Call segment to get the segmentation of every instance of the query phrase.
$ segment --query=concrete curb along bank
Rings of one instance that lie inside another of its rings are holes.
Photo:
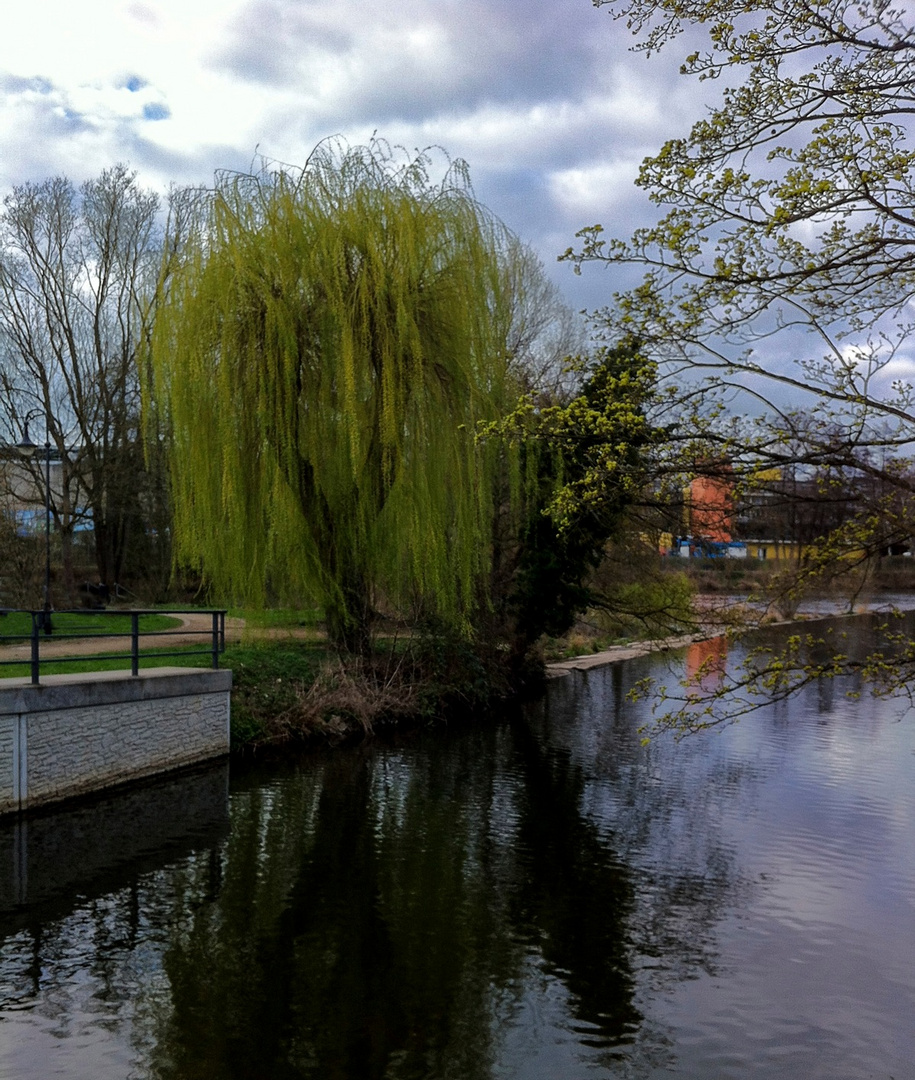
[[[228,754],[232,673],[228,670],[165,668],[144,669],[138,677],[125,672],[47,676],[38,687],[25,680],[4,680],[0,685],[0,814],[20,811],[120,783]]]
[[[651,640],[612,647],[601,652],[574,657],[567,660],[546,664],[546,671],[549,678],[563,677],[575,670],[587,670],[641,657],[653,652],[675,650],[719,635],[714,632],[702,632],[657,640]]]
[[[694,633],[660,639],[654,639],[611,647],[601,652],[577,656],[561,661],[552,662],[545,665],[548,678],[566,677],[573,671],[583,671],[637,658],[659,651],[665,652],[688,647],[689,645],[711,640],[726,635],[727,627],[720,624]],[[810,613],[799,613],[796,618],[776,621],[745,627],[748,632],[754,632],[795,627],[814,632],[818,624],[829,624],[839,620],[853,620],[872,615],[887,614],[896,608],[889,606],[877,606],[856,612]],[[915,611],[915,607],[908,607],[901,610]]]

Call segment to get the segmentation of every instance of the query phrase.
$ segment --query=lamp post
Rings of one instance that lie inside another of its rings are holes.
[[[51,490],[50,475],[51,445],[47,431],[44,449],[45,466],[45,573],[43,610],[39,618],[39,626],[47,635],[52,633],[50,585],[51,547]],[[29,439],[28,422],[25,422],[23,440],[18,444],[17,449],[23,458],[36,458],[39,448]]]

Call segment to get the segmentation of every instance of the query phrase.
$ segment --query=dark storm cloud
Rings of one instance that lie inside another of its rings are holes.
[[[298,0],[253,0],[238,13],[227,33],[228,43],[211,57],[211,63],[214,69],[228,72],[242,79],[272,86],[281,86],[298,79],[310,56],[346,55],[354,40],[353,31],[346,27],[344,19],[339,27],[320,13],[319,6]]]
[[[554,260],[582,226],[601,221],[611,233],[627,233],[654,213],[633,184],[640,160],[687,126],[695,111],[695,87],[676,77],[677,55],[660,64],[632,54],[626,29],[584,0],[401,0],[389,4],[370,0],[227,0],[225,17],[202,22],[179,63],[171,33],[181,28],[182,11],[174,0],[162,0],[156,7],[130,6],[143,51],[116,53],[118,66],[106,78],[88,70],[80,79],[18,78],[0,82],[0,101],[7,103],[5,140],[21,157],[6,167],[7,176],[65,170],[87,176],[111,161],[126,160],[159,183],[208,180],[218,168],[250,168],[257,145],[267,158],[301,165],[319,140],[339,132],[355,145],[375,134],[409,148],[438,145],[469,162],[477,196],[538,251],[554,277],[564,280],[577,307],[601,302],[606,285],[591,289]]]
[[[651,63],[630,51],[632,40],[623,26],[580,0],[409,0],[386,6],[364,0],[251,0],[242,7],[208,60],[212,69],[278,96],[258,136],[264,152],[279,160],[297,160],[289,145],[306,146],[339,131],[353,142],[364,142],[373,132],[409,147],[440,145],[469,161],[477,195],[540,253],[554,278],[561,279],[582,307],[606,300],[606,276],[573,279],[569,267],[555,265],[555,257],[573,243],[576,230],[600,220],[610,231],[628,233],[633,225],[650,220],[654,212],[633,184],[641,159],[686,127],[696,114],[695,89],[677,77],[675,62]]]

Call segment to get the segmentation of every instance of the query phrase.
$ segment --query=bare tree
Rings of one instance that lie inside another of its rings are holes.
[[[560,400],[573,395],[582,379],[581,371],[571,371],[566,362],[568,358],[577,356],[586,350],[588,342],[584,318],[566,303],[559,288],[548,278],[542,262],[532,248],[512,237],[506,254],[507,286],[511,308],[511,326],[507,345],[513,367],[524,389],[550,400]]]
[[[143,529],[144,499],[150,488],[140,437],[140,400],[138,362],[150,325],[161,254],[160,198],[141,188],[129,168],[119,164],[77,188],[64,176],[18,186],[4,200],[0,220],[0,398],[8,442],[18,443],[30,422],[35,443],[48,442],[52,458],[60,464],[52,495],[52,514],[61,540],[65,588],[73,589],[72,541],[82,523],[93,525],[95,560],[100,581],[110,587],[120,578],[132,531]],[[44,491],[36,473],[37,492]]]

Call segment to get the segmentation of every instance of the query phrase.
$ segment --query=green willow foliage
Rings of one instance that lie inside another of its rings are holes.
[[[154,333],[153,368],[157,390],[172,425],[176,541],[179,557],[200,565],[220,594],[258,602],[266,593],[293,598],[310,595],[324,604],[334,640],[352,649],[366,647],[374,605],[382,600],[402,612],[424,612],[457,626],[466,624],[488,567],[495,474],[505,467],[503,447],[475,439],[479,422],[496,420],[516,399],[506,346],[511,320],[505,256],[510,239],[503,226],[474,200],[463,163],[450,166],[442,182],[433,183],[427,154],[401,164],[382,144],[350,149],[333,142],[320,145],[301,172],[282,169],[250,175],[225,174],[199,196],[189,237]]]

